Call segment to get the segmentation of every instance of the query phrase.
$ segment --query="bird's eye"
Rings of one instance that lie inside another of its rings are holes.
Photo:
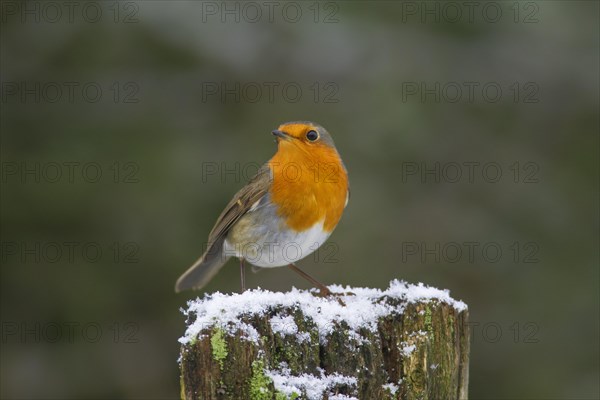
[[[308,140],[312,142],[317,140],[319,138],[319,134],[316,131],[312,130],[308,132],[307,132],[306,136]]]

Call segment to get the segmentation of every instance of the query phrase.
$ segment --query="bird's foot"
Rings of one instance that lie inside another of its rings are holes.
[[[319,291],[318,296],[326,298],[327,297],[335,297],[339,304],[345,307],[346,305],[344,301],[343,301],[341,297],[343,296],[350,295],[354,295],[354,293],[350,292],[333,292],[326,287],[324,286],[319,288]]]

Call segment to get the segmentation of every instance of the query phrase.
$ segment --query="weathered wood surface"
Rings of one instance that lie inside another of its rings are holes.
[[[437,297],[412,299],[408,296],[391,296],[383,291],[380,297],[370,296],[368,300],[377,307],[386,306],[385,313],[376,317],[374,324],[357,327],[353,316],[373,312],[352,299],[352,295],[343,296],[346,312],[353,329],[343,317],[320,318],[311,304],[310,311],[305,312],[308,293],[304,292],[304,300],[297,303],[275,299],[258,310],[250,305],[254,298],[248,295],[248,312],[239,313],[236,320],[213,318],[198,328],[181,347],[181,397],[187,399],[349,399],[467,399],[468,393],[469,335],[468,312],[463,303]],[[213,307],[206,298],[200,309],[188,313],[188,327],[199,318],[207,317],[204,307]],[[340,306],[336,299],[313,298],[328,313]],[[218,306],[233,315],[227,308],[227,296],[221,295]],[[235,298],[239,309],[243,294]],[[367,321],[373,315],[363,315]],[[407,290],[416,286],[406,285]]]

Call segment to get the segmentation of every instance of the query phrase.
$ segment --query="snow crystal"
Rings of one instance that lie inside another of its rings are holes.
[[[309,340],[310,340],[310,334],[307,332],[303,332],[296,335],[298,343],[303,343]]]
[[[401,350],[402,354],[406,357],[409,357],[416,349],[416,345],[410,345],[403,347]]]
[[[383,384],[383,388],[386,389],[393,395],[400,389],[399,386],[393,383]]]
[[[270,319],[270,324],[273,332],[281,335],[282,337],[286,335],[295,335],[298,331],[298,327],[295,322],[293,316],[282,316],[284,317],[275,316]]]
[[[343,399],[347,400],[356,398],[337,394],[337,398],[333,393],[329,393],[330,390],[340,385],[351,386],[355,387],[357,384],[357,378],[345,376],[337,373],[329,375],[325,374],[321,368],[319,377],[311,374],[304,374],[297,376],[290,375],[290,369],[283,369],[280,371],[265,371],[265,374],[272,380],[276,390],[290,397],[293,393],[300,394],[305,393],[307,399],[311,400],[322,399],[325,393],[331,399]]]
[[[394,312],[402,312],[402,307],[393,306],[385,302],[373,301],[385,297],[394,298],[410,303],[435,300],[449,304],[459,312],[467,309],[466,303],[452,299],[447,291],[425,286],[421,283],[412,285],[394,279],[386,290],[363,288],[343,287],[339,285],[329,285],[331,291],[340,295],[324,298],[316,296],[314,291],[300,290],[295,288],[285,293],[258,289],[246,291],[242,293],[226,294],[218,292],[207,294],[201,299],[189,301],[187,310],[182,310],[184,314],[192,317],[193,322],[188,326],[184,336],[179,339],[180,343],[185,344],[195,339],[205,329],[217,327],[231,334],[241,331],[245,339],[258,343],[260,335],[253,326],[243,321],[244,317],[269,315],[276,308],[299,308],[305,316],[313,321],[318,329],[320,342],[325,343],[328,337],[340,323],[345,323],[351,331],[350,335],[355,338],[361,327],[375,333],[380,318]],[[296,334],[299,340],[308,340],[311,336],[305,332],[298,333],[298,327],[292,317],[272,316],[270,320],[272,330],[282,336]],[[338,298],[346,304],[340,304]]]
[[[430,286],[426,286],[422,283],[418,283],[418,285],[410,285],[406,283],[395,280],[391,284],[386,294],[391,296],[405,299],[410,303],[414,303],[419,301],[426,300],[436,299],[440,301],[451,305],[459,312],[466,310],[467,306],[464,302],[455,300],[450,297],[448,290],[441,290]]]
[[[329,400],[359,400],[357,397],[345,395],[343,394],[330,394],[328,397]]]

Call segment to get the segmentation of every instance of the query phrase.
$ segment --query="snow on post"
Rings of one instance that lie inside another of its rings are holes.
[[[257,289],[238,294],[214,293],[188,303],[186,333],[180,340],[181,397],[187,399],[426,399],[467,399],[469,343],[468,310],[463,302],[452,299],[447,292],[420,284],[412,285],[394,280],[386,290],[330,286],[331,291],[340,295],[326,298],[317,297],[316,292],[296,289],[283,293]]]

